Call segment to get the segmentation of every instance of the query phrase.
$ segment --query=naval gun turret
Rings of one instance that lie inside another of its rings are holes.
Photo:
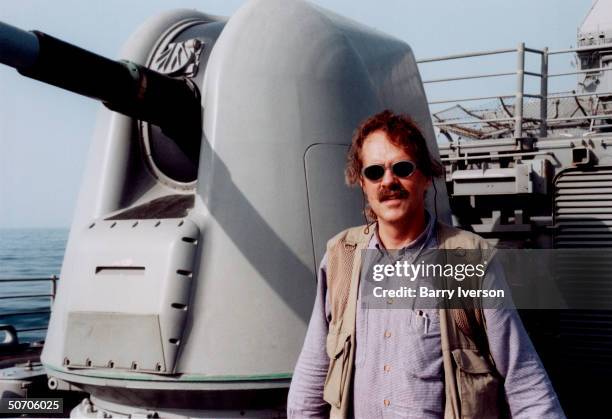
[[[421,126],[433,154],[438,153],[423,87],[411,49],[401,41],[301,1],[257,0],[248,2],[228,20],[191,11],[170,12],[147,21],[125,45],[121,57],[135,64],[99,62],[113,71],[124,88],[81,89],[76,80],[84,76],[74,69],[64,87],[100,99],[109,107],[100,110],[63,263],[59,284],[41,360],[55,387],[76,386],[91,395],[74,416],[102,415],[221,416],[270,416],[282,413],[293,368],[299,355],[315,295],[316,273],[328,239],[346,226],[363,224],[361,193],[345,187],[343,170],[352,132],[362,119],[386,108],[409,114]],[[450,217],[444,181],[437,181],[437,197],[428,197],[429,209],[448,221]],[[12,65],[22,68],[33,64],[29,46],[12,52]],[[24,36],[33,45],[46,37]],[[100,61],[86,52],[76,51],[87,60]]]

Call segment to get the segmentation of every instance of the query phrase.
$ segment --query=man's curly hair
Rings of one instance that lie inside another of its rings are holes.
[[[386,133],[393,144],[404,149],[415,156],[415,163],[417,167],[426,177],[433,178],[442,176],[445,171],[441,163],[433,158],[429,152],[425,138],[411,118],[406,115],[395,114],[389,110],[385,110],[370,117],[360,124],[354,133],[351,146],[349,150],[345,172],[346,183],[350,186],[359,185],[363,166],[360,154],[365,140],[371,133],[380,130]]]

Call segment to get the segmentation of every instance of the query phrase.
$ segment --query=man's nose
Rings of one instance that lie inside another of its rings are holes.
[[[385,171],[383,177],[381,181],[382,185],[387,186],[391,185],[391,184],[395,183],[396,180],[391,168],[385,168]]]

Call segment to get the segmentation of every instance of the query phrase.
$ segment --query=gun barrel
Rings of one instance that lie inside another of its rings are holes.
[[[196,87],[186,80],[166,76],[141,65],[126,61],[114,61],[88,51],[38,31],[28,32],[0,22],[0,62],[17,69],[20,74],[70,91],[102,101],[108,108],[134,118],[146,121],[159,126],[165,134],[172,138],[187,155],[197,159],[201,132],[201,117],[199,93]]]
[[[28,67],[33,65],[38,54],[39,48],[37,37],[33,34],[10,25],[0,22],[0,56],[0,63],[16,68]]]

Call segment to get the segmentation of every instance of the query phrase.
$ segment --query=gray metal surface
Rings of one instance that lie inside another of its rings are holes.
[[[40,387],[40,383],[46,382],[45,370],[41,364],[37,362],[30,362],[26,363],[21,363],[9,368],[0,369],[0,398],[14,398],[37,397],[36,392]]]
[[[555,248],[612,248],[612,167],[602,166],[587,170],[569,168],[558,175],[555,181],[554,211],[555,227],[553,241]],[[610,355],[612,351],[612,334],[611,330],[612,318],[609,311],[595,310],[567,310],[559,313],[558,335],[558,355],[560,362],[570,367],[565,371],[569,376],[576,377],[583,385],[584,390],[575,384],[567,383],[560,385],[561,389],[566,388],[568,401],[573,393],[580,398],[579,407],[574,409],[579,412],[586,408],[591,412],[603,411],[603,403],[597,393],[597,389],[612,370]],[[570,295],[575,299],[583,299],[590,302],[602,299],[609,300],[611,293],[610,275],[598,274],[598,268],[609,266],[610,260],[594,260],[588,256],[580,260],[564,261],[559,264],[560,276],[562,280],[564,269],[577,270],[587,266],[588,275],[582,275],[581,281],[568,283],[561,282],[562,286],[573,291]],[[584,395],[579,396],[579,391],[584,391]]]
[[[190,308],[190,298],[199,234],[198,228],[191,220],[148,220],[98,221],[83,229],[78,239],[77,262],[71,268],[72,274],[63,276],[54,308],[54,315],[64,314],[65,340],[62,345],[62,365],[66,368],[99,368],[141,370],[162,374],[173,373],[187,315]],[[68,290],[73,298],[65,301],[64,290]],[[52,316],[50,331],[56,317]],[[136,330],[140,321],[141,329]]]
[[[451,176],[453,183],[453,192],[456,196],[487,195],[520,194],[546,192],[538,189],[537,179],[544,175],[542,166],[538,163],[543,161],[537,161],[533,170],[531,164],[518,164],[511,168],[495,168],[480,170],[476,169],[460,170],[454,171]]]
[[[598,32],[609,31],[612,27],[612,3],[606,0],[594,0],[592,5],[581,24],[578,31],[579,39],[584,37],[586,41],[590,41],[589,36]]]
[[[337,233],[339,226],[353,226],[365,223],[365,216],[355,209],[364,208],[364,198],[360,189],[348,189],[344,183],[344,169],[348,149],[348,145],[328,144],[314,144],[306,150],[305,157],[306,182],[308,197],[308,204],[316,263],[321,261],[325,250],[327,241]],[[354,208],[347,213],[347,207]]]
[[[557,228],[554,237],[555,247],[562,248],[579,248],[612,247],[612,171],[610,167],[601,167],[595,171],[569,170],[562,173],[555,179],[554,217]]]

